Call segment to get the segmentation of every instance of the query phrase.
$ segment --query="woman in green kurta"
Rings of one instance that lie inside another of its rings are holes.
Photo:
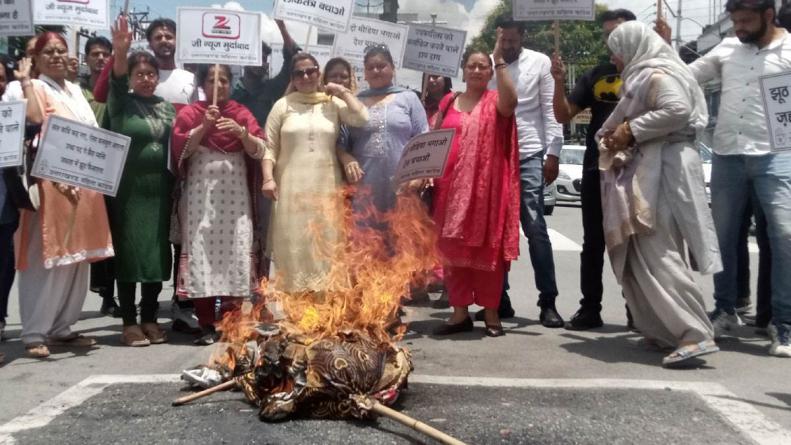
[[[115,272],[124,327],[120,342],[128,346],[144,346],[167,341],[164,332],[156,322],[157,298],[162,289],[162,282],[170,278],[172,260],[168,238],[170,221],[172,176],[168,169],[168,142],[175,113],[174,106],[153,94],[158,82],[158,63],[148,52],[132,53],[129,58],[115,57],[111,79],[107,110],[111,130],[131,137],[131,143],[117,194],[110,202],[109,209],[111,230],[116,251]],[[113,54],[127,54],[131,40],[126,20],[122,15],[113,29]],[[141,325],[137,324],[135,301],[135,283],[141,283]]]

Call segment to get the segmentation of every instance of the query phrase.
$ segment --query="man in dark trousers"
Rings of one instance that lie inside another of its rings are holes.
[[[591,120],[587,131],[581,190],[581,202],[584,235],[581,256],[580,279],[582,298],[580,302],[581,307],[571,319],[566,327],[573,330],[584,330],[601,327],[603,323],[600,315],[603,290],[602,277],[604,262],[605,242],[603,230],[599,171],[598,166],[598,147],[594,136],[617,105],[622,81],[615,66],[609,62],[600,64],[582,75],[577,81],[572,93],[567,97],[565,90],[566,81],[564,64],[560,55],[554,54],[551,71],[555,81],[553,104],[555,117],[559,123],[568,124],[575,115],[588,108],[591,108]],[[624,9],[603,11],[598,20],[602,26],[605,44],[610,33],[621,23],[637,19],[632,12]]]

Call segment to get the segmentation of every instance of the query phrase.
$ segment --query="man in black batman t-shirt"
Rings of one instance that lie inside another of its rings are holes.
[[[566,83],[564,66],[561,58],[557,53],[552,60],[552,74],[555,80],[555,88],[553,104],[556,118],[559,122],[566,124],[576,115],[587,108],[591,108],[591,120],[587,131],[581,190],[581,199],[584,236],[581,257],[580,275],[582,298],[580,302],[581,307],[567,325],[567,329],[583,330],[601,327],[603,323],[600,315],[603,290],[602,277],[604,262],[605,241],[603,232],[598,157],[598,148],[594,136],[616,106],[619,99],[621,80],[614,65],[610,63],[603,63],[584,73],[577,81],[571,94],[566,98],[564,87]],[[603,12],[598,19],[602,25],[605,42],[611,32],[622,22],[637,19],[633,13],[624,9]]]

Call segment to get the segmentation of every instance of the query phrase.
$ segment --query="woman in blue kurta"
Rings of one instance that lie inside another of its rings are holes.
[[[360,190],[354,200],[354,209],[359,212],[367,209],[371,200],[378,210],[384,212],[393,208],[395,204],[395,187],[392,180],[404,147],[411,138],[428,130],[426,114],[420,99],[415,92],[393,85],[395,67],[389,50],[383,46],[375,46],[366,51],[364,60],[365,78],[370,87],[357,95],[368,109],[369,119],[366,125],[358,128],[351,127],[341,134],[339,144],[350,156],[340,156],[347,179],[350,183],[360,182]],[[355,165],[355,161],[359,163],[359,168]]]

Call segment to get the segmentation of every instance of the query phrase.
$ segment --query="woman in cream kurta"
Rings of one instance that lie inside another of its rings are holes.
[[[330,269],[329,256],[316,250],[323,246],[333,248],[341,241],[341,215],[342,203],[339,191],[343,179],[336,153],[336,142],[341,124],[361,127],[367,120],[367,113],[364,106],[344,87],[330,82],[321,93],[319,65],[311,55],[303,53],[292,60],[292,84],[287,95],[276,102],[266,122],[267,148],[264,160],[264,194],[275,200],[270,225],[267,244],[277,272],[276,287],[281,291],[320,290],[326,288],[322,280]]]

